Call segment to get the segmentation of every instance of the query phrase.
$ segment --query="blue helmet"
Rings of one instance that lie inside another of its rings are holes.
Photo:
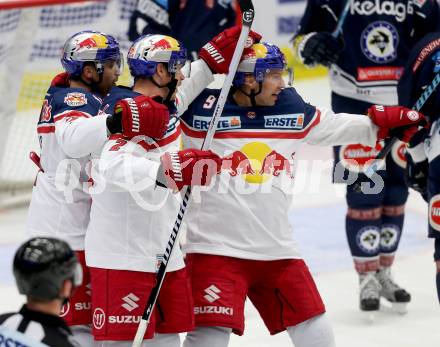
[[[262,42],[251,45],[253,46],[244,50],[241,61],[238,67],[233,81],[233,85],[238,87],[242,85],[246,74],[252,74],[255,78],[257,82],[263,82],[266,73],[274,69],[279,69],[284,70],[286,67],[286,61],[284,55],[278,47],[272,44]]]
[[[139,37],[131,46],[128,52],[127,61],[132,77],[148,77],[153,76],[159,63],[163,63],[168,65],[168,71],[172,73],[176,72],[179,66],[183,66],[185,64],[187,57],[186,51],[180,43],[175,39],[169,36],[156,34],[157,35],[148,35]]]
[[[75,34],[66,41],[62,53],[61,62],[66,72],[72,77],[77,77],[81,75],[85,62],[94,62],[98,73],[103,73],[103,66],[106,61],[116,61],[120,67],[121,61],[121,55],[119,45],[115,38],[113,36],[100,32],[96,31],[87,30]]]

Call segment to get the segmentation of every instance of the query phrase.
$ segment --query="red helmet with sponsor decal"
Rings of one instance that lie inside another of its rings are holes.
[[[115,61],[120,67],[121,63],[121,55],[119,45],[115,38],[113,36],[97,31],[88,30],[79,32],[70,37],[65,43],[62,52],[61,62],[66,72],[72,77],[79,77],[81,74],[85,63],[90,62],[94,63],[98,73],[101,74],[104,68],[104,63],[108,61]]]

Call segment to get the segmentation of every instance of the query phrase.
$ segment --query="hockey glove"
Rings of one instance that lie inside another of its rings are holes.
[[[225,30],[216,36],[202,47],[199,52],[199,57],[205,61],[212,71],[213,73],[222,74],[228,73],[231,60],[236,47],[241,30],[241,26],[235,26]],[[245,47],[250,47],[251,45],[260,41],[261,35],[253,31],[250,31]]]
[[[180,151],[172,152],[167,152],[161,157],[161,161],[164,175],[166,179],[166,183],[169,188],[180,191],[185,185],[196,186],[202,186],[209,185],[213,176],[220,172],[222,164],[222,160],[218,155],[211,151],[206,151],[195,149],[188,149]]]
[[[304,36],[303,40],[298,44],[298,56],[303,63],[308,66],[313,66],[317,64],[320,64],[328,67],[337,61],[341,52],[344,47],[344,43],[342,38],[335,38],[328,32],[313,32]]]
[[[60,73],[54,77],[51,83],[51,86],[60,87],[68,87],[70,86],[70,82],[69,75],[67,72],[62,72],[64,73]]]
[[[429,166],[427,157],[424,148],[424,141],[428,134],[428,129],[423,128],[417,132],[409,142],[405,155],[407,162],[405,173],[405,180],[408,186],[421,194],[424,200],[427,201],[427,190],[428,170]]]
[[[407,143],[418,130],[418,125],[421,123],[425,123],[425,119],[424,115],[417,111],[400,106],[391,106],[373,105],[368,110],[368,115],[374,124],[378,126],[379,128],[377,136],[378,140],[381,140],[392,136],[396,136],[402,141]]]
[[[140,135],[146,136],[157,139],[162,138],[166,132],[170,117],[168,108],[164,105],[155,101],[150,97],[141,95],[131,98],[121,99],[116,103],[114,113],[107,118],[107,127],[111,133],[122,133],[123,136],[130,138]]]

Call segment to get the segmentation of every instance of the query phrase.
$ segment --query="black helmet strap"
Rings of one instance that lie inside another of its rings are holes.
[[[257,106],[256,100],[256,96],[260,94],[262,91],[262,82],[259,82],[259,87],[257,92],[255,92],[255,89],[251,89],[250,93],[246,93],[243,89],[239,88],[238,91],[239,91],[243,94],[249,98],[252,106],[255,107]]]

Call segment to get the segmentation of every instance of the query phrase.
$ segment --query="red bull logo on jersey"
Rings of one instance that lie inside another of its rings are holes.
[[[264,122],[265,128],[286,129],[292,129],[299,130],[303,128],[304,124],[304,114],[292,114],[290,115],[278,115],[264,116]]]
[[[429,222],[431,227],[435,230],[440,232],[440,194],[437,194],[431,198],[429,205]]]
[[[241,128],[241,122],[240,117],[232,116],[230,117],[221,117],[219,123],[218,121],[217,130],[228,129]],[[209,117],[194,116],[193,121],[193,127],[197,129],[203,130],[207,130],[208,129],[211,118]]]
[[[292,164],[290,160],[280,153],[270,147],[266,144],[261,142],[252,142],[245,145],[238,150],[223,158],[223,164],[222,169],[227,171],[232,177],[240,176],[249,183],[254,184],[261,184],[267,181],[272,177],[278,177],[284,172],[288,177],[293,178]],[[292,153],[292,158],[293,160],[294,153]]]

